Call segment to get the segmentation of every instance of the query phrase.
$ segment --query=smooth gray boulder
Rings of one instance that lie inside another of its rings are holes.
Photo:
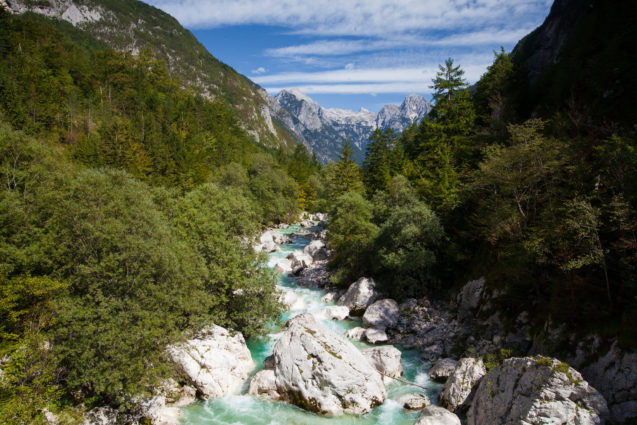
[[[460,319],[466,319],[472,317],[474,311],[478,308],[481,297],[484,291],[485,281],[484,277],[477,280],[471,281],[464,285],[461,291],[457,296],[458,312]]]
[[[429,371],[429,377],[434,380],[443,381],[445,380],[452,374],[456,367],[458,362],[456,360],[448,358],[444,358],[436,361]]]
[[[425,394],[419,393],[413,394],[405,394],[399,397],[396,401],[405,409],[410,411],[414,411],[421,410],[430,405],[431,403],[429,399]]]
[[[477,358],[463,358],[458,361],[457,366],[447,380],[440,396],[440,402],[442,406],[453,412],[468,401],[467,399],[471,393],[473,387],[486,373],[486,369],[482,360]]]
[[[388,341],[388,337],[384,329],[371,328],[367,328],[365,331],[365,338],[369,343],[374,344],[383,343]]]
[[[601,424],[607,412],[606,402],[600,393],[588,384],[577,371],[555,359],[526,357],[508,359],[484,376],[477,388],[467,413],[467,425],[498,424],[506,425],[521,424],[534,424],[586,425]]]
[[[181,369],[192,384],[204,398],[211,398],[220,397],[237,392],[248,378],[255,365],[241,332],[232,332],[219,326],[214,325],[201,331],[197,337],[177,346],[169,346],[167,350],[175,364]]]
[[[453,413],[441,407],[432,405],[423,409],[418,419],[414,425],[461,425],[460,419]],[[496,423],[489,423],[488,425],[503,425]],[[485,423],[481,425],[487,425],[487,423]]]
[[[349,308],[345,306],[327,306],[317,313],[317,318],[328,320],[342,320],[346,319],[349,315]]]
[[[403,375],[403,370],[401,361],[402,355],[401,351],[391,345],[385,345],[361,350],[361,352],[368,360],[373,367],[382,375],[384,384],[388,384],[392,382],[394,378],[399,378]]]
[[[254,396],[275,400],[279,400],[281,397],[277,389],[275,373],[273,369],[265,369],[258,372],[251,380],[248,393]]]
[[[346,306],[350,309],[350,315],[362,315],[370,304],[379,298],[379,294],[375,289],[375,284],[374,279],[362,277],[352,284],[349,287],[345,294],[339,298],[336,304]]]
[[[274,347],[275,371],[277,390],[282,399],[307,410],[322,414],[339,415],[344,413],[359,414],[368,413],[374,407],[383,403],[386,397],[385,388],[381,376],[357,348],[344,338],[319,324],[310,313],[304,313],[288,321],[287,328]]]
[[[363,322],[367,327],[384,328],[389,328],[394,327],[397,325],[400,315],[399,307],[396,301],[392,299],[383,299],[374,302],[367,308],[363,316]]]

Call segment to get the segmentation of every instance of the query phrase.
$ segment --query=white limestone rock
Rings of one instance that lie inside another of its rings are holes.
[[[477,280],[471,281],[464,285],[457,297],[458,310],[458,314],[461,319],[465,319],[471,317],[477,308],[478,308],[481,297],[484,291],[485,281],[484,277]]]
[[[282,259],[278,261],[274,267],[274,269],[276,272],[284,274],[291,273],[293,269],[291,260],[287,259]]]
[[[376,344],[383,343],[388,341],[388,337],[384,329],[371,328],[367,328],[365,331],[365,337],[368,342],[372,344]]]
[[[442,406],[453,412],[465,403],[471,392],[473,387],[486,373],[486,369],[482,360],[477,358],[463,358],[458,361],[457,366],[447,380],[440,396],[440,401]]]
[[[277,390],[276,377],[273,369],[265,369],[258,372],[251,380],[248,394],[255,396],[274,400],[278,400],[282,397]]]
[[[372,366],[382,375],[384,384],[388,384],[394,381],[392,378],[399,378],[403,375],[403,370],[401,362],[401,358],[402,354],[400,350],[391,345],[385,345],[362,350],[361,349],[362,354],[366,357]]]
[[[304,248],[303,252],[312,257],[313,259],[318,261],[327,259],[327,251],[325,245],[323,241],[317,239],[312,241]]]
[[[432,404],[426,395],[421,393],[416,393],[414,394],[405,394],[399,397],[397,401],[405,410],[412,411],[416,411],[421,410]]]
[[[300,268],[304,268],[308,267],[312,265],[314,261],[312,257],[308,254],[307,254],[299,250],[297,250],[290,253],[287,257],[291,262],[292,269]]]
[[[579,372],[555,359],[526,357],[507,359],[483,378],[478,386],[467,413],[467,425],[498,424],[537,424],[588,425],[601,424],[607,412],[606,402],[600,393],[583,380]]]
[[[414,425],[461,425],[460,419],[453,413],[441,407],[432,405],[423,409],[417,421]],[[489,424],[490,425],[494,425],[497,423]],[[485,423],[481,425],[488,425]]]
[[[372,304],[375,300],[379,298],[379,294],[375,289],[375,284],[374,279],[362,277],[352,284],[350,286],[346,292],[337,302],[338,305],[348,306],[351,315],[360,315],[364,313],[368,306]]]
[[[320,311],[317,315],[318,318],[322,318],[326,320],[342,320],[346,319],[349,315],[349,309],[345,306],[327,306]]]
[[[248,378],[250,373],[255,367],[249,350],[241,333],[237,332],[232,332],[219,326],[214,325],[205,329],[195,338],[180,345],[167,347],[168,352],[177,366],[181,368],[192,384],[201,394],[205,398],[211,398],[220,397],[237,392]]]
[[[443,381],[445,380],[452,374],[456,367],[458,362],[456,360],[448,358],[444,358],[436,361],[429,371],[429,377],[434,380]]]
[[[396,301],[392,299],[384,299],[376,301],[367,308],[363,316],[363,322],[367,327],[384,328],[389,328],[394,327],[397,325],[400,315],[399,307]]]
[[[317,323],[312,314],[306,313],[295,317],[287,323],[287,328],[274,347],[275,366],[274,370],[278,392],[284,400],[297,405],[307,410],[323,414],[338,415],[345,413],[358,414],[368,413],[372,408],[380,404],[385,400],[386,394],[381,376],[369,363],[359,350],[344,338]]]
[[[359,341],[364,339],[365,333],[365,328],[360,327],[356,327],[346,331],[344,334],[345,337]]]

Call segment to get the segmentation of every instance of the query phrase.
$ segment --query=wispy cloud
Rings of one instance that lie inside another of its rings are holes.
[[[151,0],[150,3],[161,8],[177,18],[183,25],[201,28],[212,28],[233,25],[254,24],[277,25],[290,28],[300,33],[318,35],[370,35],[384,36],[388,34],[399,34],[426,29],[440,29],[471,28],[479,21],[482,25],[509,23],[524,19],[524,14],[537,10],[538,6],[545,7],[547,0],[395,0],[390,2],[382,0],[353,0],[349,1],[315,0],[311,2],[290,0]]]
[[[251,71],[251,73],[257,75],[265,73],[267,70],[263,67],[258,67],[258,68]]]

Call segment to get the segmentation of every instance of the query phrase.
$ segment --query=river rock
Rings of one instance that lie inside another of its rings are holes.
[[[317,323],[312,314],[304,313],[288,321],[287,328],[274,347],[275,367],[274,372],[276,377],[277,389],[283,399],[307,410],[323,414],[338,415],[345,413],[358,414],[368,413],[372,408],[382,403],[386,396],[385,389],[381,376],[369,363],[360,351],[344,338]]]
[[[590,384],[594,386],[607,400],[612,420],[618,423],[622,423],[628,419],[637,417],[637,353],[626,353],[621,351],[615,342],[606,354],[583,369],[582,374]]]
[[[398,305],[396,301],[392,299],[383,299],[374,302],[367,308],[363,316],[363,322],[367,327],[384,328],[388,328],[395,327],[398,322],[400,314]]]
[[[372,344],[384,343],[388,341],[388,337],[384,329],[371,328],[367,328],[365,331],[365,337],[368,342]]]
[[[362,315],[370,304],[371,305],[379,297],[379,293],[375,290],[375,284],[374,279],[362,277],[352,284],[349,287],[345,294],[339,298],[337,304],[347,306],[350,310],[350,315]]]
[[[309,267],[304,269],[300,273],[300,277],[298,281],[299,285],[306,287],[315,288],[322,288],[330,282],[330,276],[328,271],[326,267],[326,261],[317,261]]]
[[[294,292],[289,290],[285,290],[279,297],[279,301],[286,306],[290,311],[294,311],[305,310],[307,306],[303,299],[298,295]]]
[[[359,341],[363,339],[365,335],[365,328],[360,327],[356,327],[346,331],[344,334],[345,337],[356,340],[360,340]]]
[[[318,313],[318,317],[323,318],[327,320],[342,320],[346,319],[349,315],[349,309],[345,306],[327,306]]]
[[[277,390],[276,377],[273,369],[265,369],[258,372],[251,380],[248,393],[251,395],[275,400],[279,400],[281,397]]]
[[[253,246],[255,252],[262,252],[269,253],[277,251],[278,248],[276,244],[272,241],[267,241],[267,242],[259,244]]]
[[[330,303],[334,302],[342,295],[342,291],[328,291],[321,299],[321,301],[325,303]]]
[[[418,419],[414,425],[461,425],[460,419],[453,413],[439,406],[430,405],[430,406],[424,408],[421,413]],[[496,425],[495,424],[488,424],[490,425]]]
[[[417,393],[415,394],[406,394],[402,396],[397,400],[400,405],[405,409],[410,411],[414,411],[421,410],[430,405],[431,403],[427,396],[421,393]]]
[[[484,290],[485,281],[484,277],[477,280],[471,281],[464,285],[457,298],[458,310],[458,317],[463,320],[472,317],[474,312],[477,310],[482,295]]]
[[[384,384],[388,384],[392,382],[394,378],[399,378],[403,375],[403,370],[401,362],[401,351],[391,345],[385,345],[362,350],[361,352],[368,360],[373,367],[382,375]]]
[[[295,269],[299,267],[304,268],[308,267],[314,262],[313,258],[309,255],[299,250],[297,250],[290,253],[287,257],[291,262],[292,269]]]
[[[247,379],[250,373],[255,367],[249,350],[241,333],[237,332],[231,332],[221,327],[214,325],[205,329],[195,338],[177,346],[170,346],[167,350],[175,363],[204,398],[210,398],[219,397],[236,392]]]
[[[498,424],[537,424],[586,425],[601,424],[607,412],[606,402],[600,393],[583,380],[579,372],[555,359],[526,357],[507,359],[483,378],[477,388],[467,414],[467,425]]]
[[[327,256],[327,251],[325,247],[325,243],[320,240],[313,240],[304,248],[303,252],[311,256],[315,260],[326,260],[328,255]]]
[[[457,366],[447,380],[440,396],[441,405],[453,412],[468,401],[469,396],[475,383],[479,381],[486,373],[486,369],[482,360],[477,358],[463,358],[458,361]]]
[[[429,372],[429,377],[434,380],[443,381],[445,380],[452,374],[456,367],[458,362],[456,360],[448,358],[437,360],[432,367]]]
[[[293,269],[291,260],[287,259],[280,259],[276,264],[274,267],[274,270],[279,273],[285,274],[287,273],[291,273]]]
[[[165,397],[161,396],[157,396],[145,402],[141,408],[143,411],[143,417],[149,419],[153,425],[180,425],[180,420],[181,414],[180,409],[176,406],[171,406],[167,405]]]

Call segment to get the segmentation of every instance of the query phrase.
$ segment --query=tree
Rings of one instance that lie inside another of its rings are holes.
[[[398,136],[390,127],[385,130],[376,129],[370,137],[370,140],[366,148],[366,155],[362,166],[363,178],[367,190],[371,194],[379,190],[385,190],[391,179],[396,174],[401,172],[402,162],[402,146],[397,143]]]
[[[354,152],[351,142],[346,139],[340,151],[338,161],[328,164],[324,169],[323,175],[325,180],[324,197],[328,202],[326,203],[332,203],[342,195],[348,192],[364,193],[364,187],[361,176],[360,169],[353,158]]]
[[[439,65],[439,70],[436,76],[433,80],[433,85],[429,87],[434,89],[434,99],[436,104],[439,104],[445,101],[447,102],[451,102],[453,97],[466,86],[466,81],[461,77],[464,75],[464,71],[459,66],[454,66],[454,61],[452,58],[448,58],[443,65]]]

